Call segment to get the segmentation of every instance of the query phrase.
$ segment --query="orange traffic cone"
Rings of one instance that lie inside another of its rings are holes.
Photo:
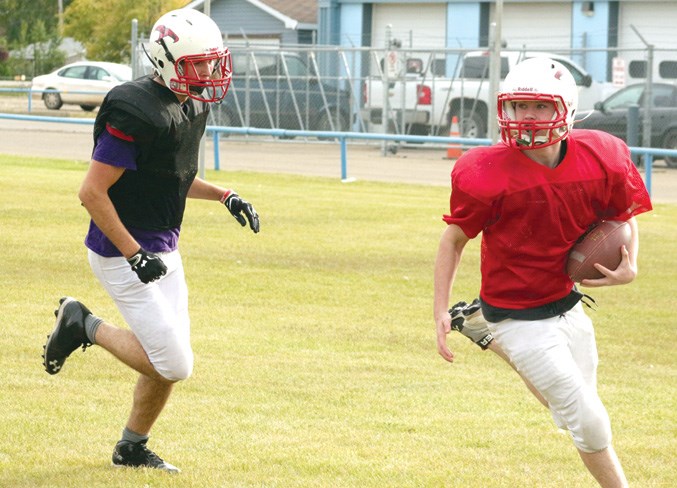
[[[447,149],[447,159],[458,159],[463,153],[462,146],[458,143],[449,143]],[[457,116],[453,116],[450,128],[449,137],[460,137],[458,118]]]

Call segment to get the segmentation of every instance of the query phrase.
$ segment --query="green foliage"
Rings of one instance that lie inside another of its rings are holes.
[[[234,189],[254,203],[261,216],[261,233],[255,235],[241,226],[216,202],[189,201],[180,245],[189,284],[195,370],[192,378],[178,384],[151,437],[150,446],[184,471],[178,475],[110,468],[110,455],[129,412],[135,375],[99,347],[73,353],[61,374],[51,378],[41,368],[42,343],[53,324],[52,309],[64,293],[79,297],[99,315],[121,325],[122,319],[90,271],[82,241],[89,221],[76,196],[87,165],[79,162],[0,156],[0,188],[2,269],[0,280],[3,332],[0,336],[0,412],[0,485],[14,488],[59,487],[285,487],[396,488],[480,487],[561,488],[597,486],[582,465],[568,436],[558,433],[546,411],[530,396],[515,373],[501,360],[457,334],[449,337],[458,359],[449,365],[436,355],[432,311],[432,269],[449,195],[443,187],[386,184],[251,173],[207,172],[208,179]],[[600,306],[593,313],[600,355],[599,390],[613,420],[615,447],[634,488],[676,486],[677,418],[674,396],[677,386],[677,365],[671,343],[675,334],[674,293],[674,243],[677,239],[677,206],[662,205],[638,219],[642,238],[639,278],[630,286],[589,290]],[[455,289],[459,299],[473,298],[477,291],[478,242],[469,242]]]
[[[6,38],[0,44],[0,76],[7,77],[23,75],[28,78],[51,71],[64,63],[65,55],[58,48],[60,40],[58,29],[57,2],[50,0],[21,1],[17,0],[0,0],[0,32],[5,32]],[[16,52],[13,56],[9,56],[10,49]],[[66,1],[65,6],[70,2]]]
[[[159,16],[168,11],[184,6],[185,2],[181,0],[148,0],[144,1],[132,0],[121,0],[113,2],[106,0],[74,0],[65,13],[65,34],[74,38],[86,46],[88,59],[116,62],[129,62],[130,52],[131,21],[136,18],[138,22],[138,29],[140,34],[147,33]]]
[[[10,70],[8,61],[9,57],[9,50],[7,46],[6,38],[0,36],[0,77],[4,78],[8,77],[12,74]]]
[[[130,58],[131,19],[139,19],[139,33],[148,33],[157,18],[164,12],[185,6],[186,2],[182,0],[63,0],[64,14],[64,36],[70,36],[85,45],[88,59],[128,63]],[[58,30],[58,2],[54,0],[0,0],[0,33],[5,32],[6,48],[0,42],[0,76],[24,75],[29,78],[33,76],[49,72],[65,63],[65,55],[58,48],[61,36]],[[10,49],[22,53],[12,58],[2,59]]]
[[[4,32],[9,42],[14,46],[21,47],[25,47],[24,40],[26,25],[31,32],[31,26],[39,22],[41,22],[45,28],[45,32],[49,35],[57,35],[58,23],[58,0],[0,0],[0,32]],[[31,37],[30,42],[41,42],[47,40],[47,37]],[[70,4],[72,0],[63,0],[64,9]]]
[[[24,75],[28,78],[50,72],[64,64],[65,54],[58,48],[60,40],[55,31],[49,31],[42,20],[38,20],[32,24],[22,21],[18,39],[16,45],[25,47],[14,51],[19,53],[8,59],[8,71],[14,75]]]

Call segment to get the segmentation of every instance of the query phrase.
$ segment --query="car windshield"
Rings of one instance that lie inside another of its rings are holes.
[[[487,79],[489,76],[489,55],[480,55],[478,56],[467,56],[463,59],[463,63],[461,71],[461,77],[473,79]],[[505,78],[509,70],[509,61],[507,57],[501,57],[501,79]]]
[[[632,105],[637,105],[642,106],[644,101],[643,95],[645,88],[645,84],[638,84],[626,88],[611,96],[604,104],[605,109],[609,110],[618,109],[626,109]],[[669,85],[655,84],[652,88],[653,107],[660,108],[674,107],[677,103],[675,91],[675,88]]]
[[[234,77],[248,75],[252,76],[257,73],[262,76],[275,76],[277,72],[276,57],[271,54],[264,54],[256,53],[256,55],[241,55],[237,54],[233,55],[232,60],[233,71]]]
[[[309,68],[299,59],[293,56],[283,54],[279,55],[270,53],[256,53],[254,57],[242,55],[233,55],[233,68],[235,77],[242,76],[247,74],[251,76],[255,75],[258,70],[258,75],[263,77],[272,76],[283,76],[287,71],[291,78],[305,78],[309,76]]]
[[[583,73],[568,61],[560,58],[557,58],[554,60],[566,67],[571,74],[574,79],[577,86],[584,86],[584,77]]]
[[[105,69],[111,73],[109,74],[119,81],[130,81],[132,78],[132,71],[130,67],[123,65],[116,65],[106,65]]]
[[[638,105],[645,85],[635,85],[622,90],[611,96],[604,104],[605,109],[611,110],[616,109],[621,109],[630,107],[632,105]]]

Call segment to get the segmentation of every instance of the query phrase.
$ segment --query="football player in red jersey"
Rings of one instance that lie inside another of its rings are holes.
[[[443,218],[448,225],[441,236],[435,268],[434,303],[438,353],[451,363],[455,356],[447,344],[447,335],[451,329],[449,298],[465,244],[482,232],[480,308],[494,339],[488,346],[507,360],[546,403],[558,427],[568,430],[586,467],[602,487],[625,487],[628,483],[611,444],[610,420],[596,390],[597,353],[592,324],[580,305],[582,296],[566,272],[567,252],[590,225],[603,219],[628,220],[634,233],[631,246],[622,249],[623,260],[615,270],[603,268],[604,278],[582,281],[582,286],[609,286],[630,283],[637,274],[638,231],[634,216],[652,209],[645,185],[631,160],[627,146],[621,140],[600,131],[573,131],[577,105],[577,86],[565,66],[546,58],[532,58],[516,65],[505,79],[503,91],[498,95],[498,118],[502,144],[469,150],[456,162],[451,175],[450,213]]]

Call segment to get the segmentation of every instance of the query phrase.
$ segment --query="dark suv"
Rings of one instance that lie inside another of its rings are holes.
[[[330,82],[322,80],[314,68],[315,63],[307,64],[299,54],[275,51],[255,51],[233,55],[233,78],[229,91],[221,104],[212,107],[214,125],[325,131],[347,131],[350,127],[351,115],[349,93]]]
[[[574,128],[595,129],[606,131],[626,141],[628,129],[628,115],[629,107],[633,105],[639,106],[639,123],[637,128],[640,139],[643,135],[643,125],[645,117],[644,103],[646,84],[641,83],[626,86],[602,102],[595,103],[595,110],[589,114],[581,113],[581,120],[575,122]],[[652,88],[651,129],[651,141],[644,146],[677,150],[677,84],[659,83],[653,83]],[[666,166],[673,168],[677,167],[677,157],[665,157]]]

